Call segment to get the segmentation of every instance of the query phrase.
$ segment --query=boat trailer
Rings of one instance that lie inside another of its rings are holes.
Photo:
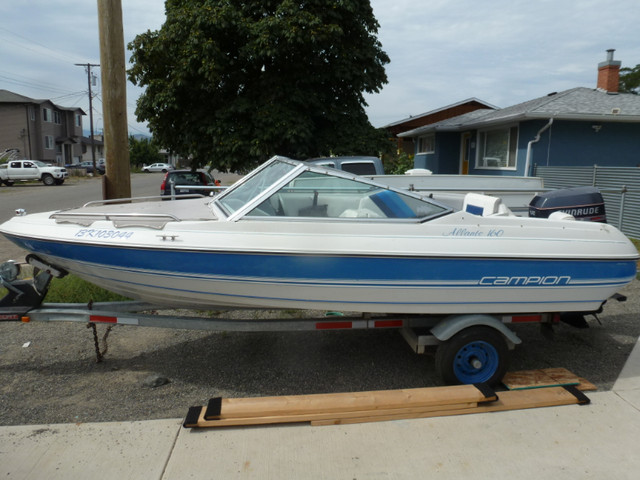
[[[327,312],[324,316],[314,317],[254,319],[220,318],[195,315],[166,315],[158,312],[169,311],[167,307],[132,301],[76,303],[42,303],[52,279],[65,276],[66,272],[46,264],[30,254],[25,261],[33,267],[33,277],[28,279],[19,279],[21,264],[11,261],[0,264],[0,285],[8,291],[0,301],[0,321],[78,322],[86,324],[93,332],[97,361],[101,361],[106,351],[107,336],[114,326],[121,325],[230,332],[274,332],[379,329],[398,329],[414,352],[424,355],[432,346],[436,348],[435,363],[437,372],[445,383],[484,383],[493,384],[499,382],[508,368],[510,353],[522,340],[506,325],[510,324],[539,323],[543,332],[552,332],[552,325],[564,319],[557,313],[500,315],[475,314],[435,315],[384,314]],[[96,327],[100,323],[108,326],[103,338],[104,348],[100,348]],[[587,326],[582,314],[571,314],[573,326]],[[625,301],[625,297],[618,295],[616,300]],[[229,307],[219,307],[225,312]]]

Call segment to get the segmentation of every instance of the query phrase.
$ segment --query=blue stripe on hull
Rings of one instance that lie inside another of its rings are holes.
[[[342,284],[404,286],[428,285],[435,287],[454,287],[464,285],[500,286],[500,282],[522,287],[551,287],[556,277],[561,285],[569,278],[568,284],[589,286],[626,283],[636,275],[636,265],[634,261],[566,260],[471,258],[432,258],[368,256],[307,255],[185,251],[114,247],[99,245],[79,245],[29,239],[11,238],[14,242],[28,250],[84,263],[99,263],[109,268],[190,277],[225,278],[227,282],[235,279],[299,284],[304,283]],[[548,282],[532,282],[525,285],[523,278],[549,278]]]

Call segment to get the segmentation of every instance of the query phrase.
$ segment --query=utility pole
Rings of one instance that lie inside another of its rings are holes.
[[[102,89],[106,174],[103,178],[103,199],[131,198],[131,190],[126,95],[126,77],[125,56],[121,0],[98,0],[98,16]]]
[[[90,126],[91,149],[92,155],[93,171],[95,175],[97,172],[97,168],[95,154],[94,131],[93,117],[92,100],[92,88],[91,82],[92,78],[91,73],[91,67],[99,67],[99,64],[93,64],[87,63],[85,64],[74,64],[77,66],[81,66],[85,67],[87,73],[88,81],[89,108]]]

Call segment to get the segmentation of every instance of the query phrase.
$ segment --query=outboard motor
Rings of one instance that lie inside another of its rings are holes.
[[[548,218],[550,214],[559,211],[572,215],[577,220],[589,221],[606,223],[606,218],[604,202],[602,195],[595,187],[586,186],[584,187],[579,187],[555,190],[535,196],[529,205],[529,217]]]

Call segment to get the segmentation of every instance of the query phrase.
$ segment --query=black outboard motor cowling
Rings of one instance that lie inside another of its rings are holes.
[[[606,223],[606,218],[604,201],[601,193],[594,187],[587,186],[585,187],[579,187],[555,190],[535,196],[529,205],[529,217],[546,218],[554,212],[561,211],[574,216],[576,220],[599,222]]]

